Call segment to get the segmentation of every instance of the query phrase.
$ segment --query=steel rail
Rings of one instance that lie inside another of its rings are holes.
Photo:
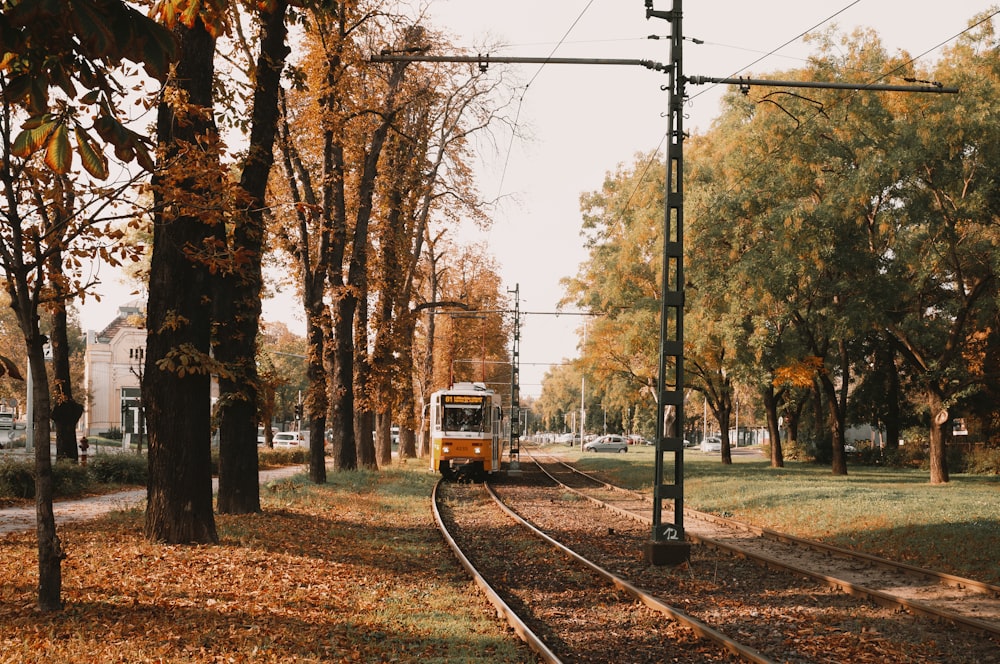
[[[667,604],[624,579],[601,567],[553,538],[522,517],[505,504],[488,483],[484,484],[484,488],[503,512],[533,534],[579,563],[601,576],[617,588],[648,607],[663,614],[690,629],[697,635],[714,643],[749,662],[760,664],[776,664],[774,660],[767,657],[755,649],[740,643],[705,623]]]
[[[882,557],[784,533],[769,528],[757,526],[726,517],[688,508],[685,508],[685,514],[691,518],[755,534],[763,538],[804,547],[824,553],[860,560],[873,566],[892,571],[899,571],[913,576],[937,581],[942,585],[973,591],[1000,598],[1000,586],[969,578],[925,568],[898,561],[889,560]],[[557,463],[564,466],[569,470],[609,490],[628,494],[634,497],[649,500],[648,496],[639,492],[614,485],[577,468],[555,457],[549,456]],[[527,456],[532,457],[531,452],[526,452]]]
[[[685,535],[694,542],[714,547],[757,562],[767,567],[797,573],[822,582],[853,596],[870,599],[885,608],[899,609],[938,620],[945,620],[967,630],[1000,637],[1000,625],[973,618],[945,609],[940,609],[919,600],[911,600],[792,564],[770,556],[711,538],[697,535],[688,530]],[[980,582],[896,562],[814,541],[770,531],[779,537],[770,538],[797,546],[804,546],[826,553],[834,553],[843,557],[863,560],[868,563],[871,559],[879,561],[879,566],[885,569],[895,569],[907,574],[934,579],[949,577],[949,581],[941,584],[965,588],[986,587],[985,593],[996,593],[1000,588]],[[637,520],[647,525],[653,523],[651,518],[617,507],[563,483],[542,468],[543,472],[565,489],[621,516]],[[756,533],[757,527],[706,513],[685,509],[686,514],[694,518]],[[561,461],[556,461],[575,473],[608,489],[643,496],[638,493],[609,484]]]
[[[434,518],[440,532],[454,554],[465,569],[496,609],[499,616],[503,617],[523,641],[545,661],[550,664],[561,664],[561,660],[548,647],[530,628],[492,587],[463,553],[445,525],[438,506],[438,494],[439,488],[444,480],[440,478],[433,489],[431,502]]]

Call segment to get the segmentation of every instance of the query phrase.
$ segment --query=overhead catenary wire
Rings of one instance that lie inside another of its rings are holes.
[[[890,77],[902,69],[959,38],[1000,13],[998,10],[931,47],[914,57],[867,83],[859,84],[843,84],[829,83],[826,87],[841,87],[854,90],[879,90],[888,91],[899,90],[933,92],[941,92],[943,87],[936,84],[928,85],[926,89],[912,86],[886,86],[876,87],[878,82]],[[855,0],[816,24],[780,45],[768,51],[748,64],[734,71],[730,76],[722,78],[711,78],[703,76],[686,77],[689,81],[695,84],[720,82],[717,84],[740,84],[739,73],[776,54],[781,50],[828,23],[847,10],[858,4],[862,0]],[[631,202],[667,139],[664,135],[643,169],[619,216],[630,209]],[[783,141],[768,154],[769,159],[780,153],[788,143]],[[769,84],[765,80],[745,79],[744,83],[763,86]],[[766,166],[767,161],[762,159],[750,170],[749,175]],[[686,99],[689,102],[712,89],[714,85]],[[820,87],[806,82],[794,82],[800,87]],[[796,131],[813,120],[809,117]],[[780,83],[792,83],[772,81],[771,86]],[[739,184],[734,182],[730,190]],[[947,89],[948,93],[955,89]]]
[[[529,80],[519,98],[511,133],[511,138],[507,149],[503,167],[501,173],[498,187],[497,198],[499,199],[503,192],[503,187],[513,148],[513,144],[517,134],[517,129],[525,96],[532,83],[536,80],[545,66],[555,53],[566,40],[569,35],[593,4],[594,0],[588,0],[586,5],[552,49],[547,60],[541,64],[534,74]]]

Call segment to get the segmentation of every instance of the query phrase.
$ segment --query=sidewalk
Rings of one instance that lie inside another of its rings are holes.
[[[52,504],[57,526],[71,522],[92,519],[112,511],[118,511],[132,508],[142,505],[146,499],[146,489],[142,488],[80,499],[58,501]],[[34,529],[36,524],[36,510],[33,503],[29,506],[0,509],[0,536],[7,533]],[[261,483],[276,479],[280,479],[300,473],[308,473],[308,467],[303,465],[295,465],[285,467],[260,471],[259,475]],[[213,492],[218,489],[218,479],[213,477]]]

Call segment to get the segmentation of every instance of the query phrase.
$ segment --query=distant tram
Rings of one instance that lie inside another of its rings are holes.
[[[437,391],[431,395],[430,412],[430,424],[432,448],[431,468],[440,472],[444,478],[462,480],[478,480],[500,470],[502,446],[501,429],[501,396],[481,383],[457,383],[450,389]]]

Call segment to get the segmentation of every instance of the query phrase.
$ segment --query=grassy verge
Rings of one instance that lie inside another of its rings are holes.
[[[303,475],[266,484],[262,491],[263,513],[249,516],[216,516],[222,542],[217,546],[169,546],[150,543],[142,536],[143,515],[139,510],[117,513],[98,520],[59,528],[68,556],[63,565],[64,613],[40,616],[33,610],[36,579],[33,536],[28,532],[0,538],[0,625],[0,662],[405,662],[534,662],[532,654],[496,618],[494,611],[482,600],[438,535],[429,512],[429,493],[436,478],[417,463],[380,473],[360,472],[330,474],[328,485],[311,486]]]
[[[786,462],[785,468],[771,468],[767,459],[758,454],[737,454],[732,466],[721,465],[718,454],[704,454],[696,450],[685,451],[685,506],[737,518],[765,527],[988,582],[1000,585],[1000,571],[996,563],[996,544],[1000,539],[1000,477],[953,474],[948,485],[931,486],[926,470],[848,466],[848,476],[833,476],[829,467],[805,462]],[[618,484],[652,491],[654,458],[653,449],[632,447],[626,455],[570,453],[584,469],[601,470]]]

